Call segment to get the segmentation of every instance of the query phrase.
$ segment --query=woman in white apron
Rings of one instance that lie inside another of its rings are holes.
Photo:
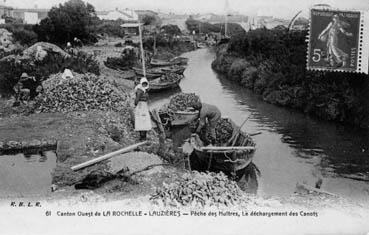
[[[147,101],[148,103],[148,95],[147,91],[149,87],[149,83],[147,79],[145,77],[141,78],[140,82],[135,88],[135,95],[136,93],[135,102],[135,131],[139,131],[140,133],[140,140],[145,140],[146,138],[147,131],[151,130],[152,129],[151,120],[150,116]]]

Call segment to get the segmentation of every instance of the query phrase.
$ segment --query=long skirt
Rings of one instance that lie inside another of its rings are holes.
[[[137,104],[137,105],[135,109],[135,131],[148,131],[152,129],[151,119],[150,116],[148,107],[147,102],[141,101]]]

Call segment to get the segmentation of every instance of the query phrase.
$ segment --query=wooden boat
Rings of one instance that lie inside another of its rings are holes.
[[[170,60],[167,60],[151,59],[150,64],[151,66],[156,67],[170,66],[177,65],[186,65],[188,62],[188,58],[180,57],[176,57]]]
[[[149,83],[150,85],[148,90],[150,91],[148,92],[159,92],[161,91],[175,88],[179,86],[179,81],[184,77],[180,75],[175,75],[176,78],[171,80],[163,80],[162,76],[158,78],[150,81]]]
[[[164,74],[162,72],[150,71],[146,70],[146,78],[150,80],[158,78]],[[140,68],[135,67],[131,68],[133,69],[137,76],[139,76],[143,77],[144,75],[143,70]]]
[[[166,66],[178,65],[180,63],[176,62],[168,61],[156,59],[152,59],[151,58],[150,65],[155,67]]]
[[[175,66],[165,67],[157,67],[160,68],[164,73],[169,72],[174,73],[182,75],[184,72],[186,68],[185,66],[173,65]]]
[[[204,43],[200,43],[202,42],[198,43],[197,44],[197,48],[205,48],[208,46]]]
[[[238,126],[231,121],[233,129],[232,141],[224,146],[205,146],[200,138],[197,134],[192,134],[182,147],[183,151],[189,155],[189,161],[190,169],[198,171],[222,172],[229,176],[233,180],[237,181],[242,190],[250,189],[250,184],[257,185],[257,175],[259,175],[259,171],[252,161],[255,151],[255,144],[251,137],[247,133],[240,131]]]
[[[174,65],[176,66],[158,67],[154,68],[150,68],[146,69],[146,77],[149,79],[154,79],[159,77],[168,73],[175,73],[181,75],[183,74],[186,68],[187,67],[182,66]],[[144,76],[143,74],[143,70],[140,68],[134,67],[132,68],[138,76]]]
[[[176,62],[180,65],[187,65],[189,60],[188,58],[182,57],[175,57],[169,61]]]

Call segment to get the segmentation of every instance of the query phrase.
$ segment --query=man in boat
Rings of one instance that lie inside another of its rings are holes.
[[[136,95],[134,105],[135,103],[135,112],[134,110],[135,118],[135,131],[139,131],[140,135],[140,140],[144,140],[146,139],[147,131],[151,130],[152,126],[151,125],[151,120],[147,103],[148,101],[148,93],[147,91],[149,87],[149,83],[147,79],[145,77],[141,78],[140,82],[135,88],[135,93]]]
[[[207,120],[210,130],[211,142],[214,146],[216,139],[216,130],[215,132],[217,122],[219,121],[221,117],[221,113],[219,109],[216,106],[204,103],[199,102],[194,105],[194,109],[199,111],[199,117],[200,119],[199,124],[197,128],[196,133],[200,133],[202,129],[205,125]]]

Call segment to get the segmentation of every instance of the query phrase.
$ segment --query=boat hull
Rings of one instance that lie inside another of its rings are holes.
[[[234,180],[239,181],[242,179],[245,181],[249,181],[250,177],[245,177],[245,174],[250,175],[250,171],[252,175],[256,167],[252,162],[255,153],[255,149],[243,150],[237,150],[225,152],[215,152],[203,151],[200,146],[203,144],[199,142],[199,137],[196,135],[192,135],[189,142],[192,150],[189,156],[189,161],[191,169],[202,172],[210,171],[211,172],[222,172]],[[247,146],[254,147],[255,143],[247,133],[241,131],[236,139],[234,147],[235,146],[243,147]],[[233,135],[235,135],[239,127],[231,121],[233,128]],[[243,183],[248,186],[249,182]],[[246,185],[244,189],[248,188]]]

